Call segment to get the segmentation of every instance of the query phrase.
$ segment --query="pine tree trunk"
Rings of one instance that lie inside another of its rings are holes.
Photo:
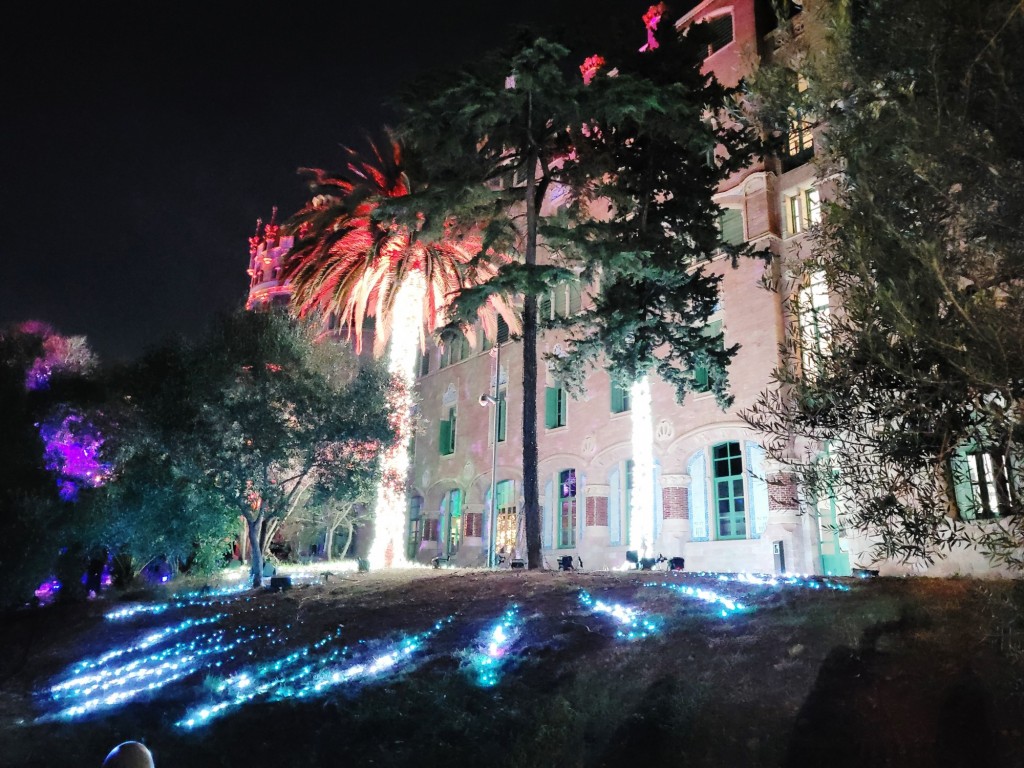
[[[538,332],[537,297],[527,292],[524,298],[523,321],[523,476],[524,512],[526,527],[527,565],[529,569],[543,568],[538,480],[537,412],[537,337]],[[527,167],[526,204],[527,230],[524,259],[527,266],[536,265],[539,210],[535,200],[537,161],[536,152],[531,150]]]
[[[248,531],[248,535],[250,543],[251,559],[251,584],[253,588],[261,588],[262,586],[264,559],[261,544],[261,533],[264,521],[262,514],[254,518],[247,519]]]

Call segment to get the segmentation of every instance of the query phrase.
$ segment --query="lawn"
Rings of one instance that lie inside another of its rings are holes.
[[[724,575],[647,572],[532,572],[417,569],[377,573],[341,573],[282,591],[204,590],[182,583],[157,591],[105,595],[86,604],[27,609],[4,615],[0,659],[0,766],[98,767],[109,748],[126,739],[143,740],[154,753],[157,768],[176,766],[625,766],[1024,766],[1024,587],[1019,582],[954,579],[793,579],[791,583]]]

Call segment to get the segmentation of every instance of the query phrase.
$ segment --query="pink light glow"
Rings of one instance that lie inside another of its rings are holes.
[[[98,487],[104,483],[111,469],[110,465],[100,462],[99,455],[104,440],[79,414],[69,414],[58,423],[44,423],[39,426],[40,435],[45,445],[46,469],[57,473],[57,483],[61,499],[74,502],[81,487]]]
[[[647,34],[647,43],[639,49],[641,53],[657,49],[659,45],[655,37],[655,33],[663,15],[667,12],[667,6],[660,2],[649,7],[648,11],[644,14],[643,19]]]
[[[579,68],[582,75],[584,84],[588,86],[600,70],[606,63],[604,57],[595,54],[585,59]]]

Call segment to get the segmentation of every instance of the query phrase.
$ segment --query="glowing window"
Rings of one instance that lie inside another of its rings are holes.
[[[577,487],[575,469],[568,469],[559,473],[559,527],[558,546],[563,548],[574,547],[576,543],[577,513]]]

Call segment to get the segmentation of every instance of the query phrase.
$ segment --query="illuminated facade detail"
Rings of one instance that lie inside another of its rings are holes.
[[[629,548],[638,552],[638,557],[649,557],[654,555],[655,538],[654,533],[654,456],[653,452],[654,440],[650,379],[646,376],[631,385],[630,395],[632,422],[632,433],[631,437],[632,455],[629,513]]]

